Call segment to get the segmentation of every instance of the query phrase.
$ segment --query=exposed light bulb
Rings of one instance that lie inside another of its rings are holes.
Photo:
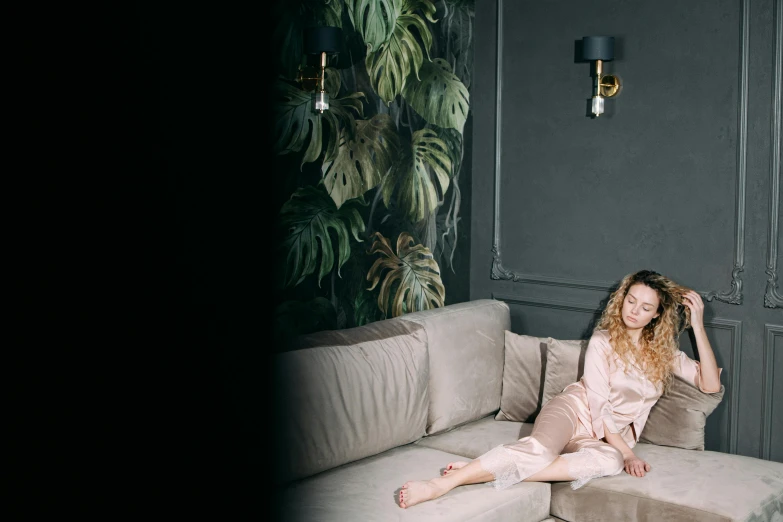
[[[323,113],[325,110],[329,110],[329,95],[324,91],[315,91],[313,94],[314,109],[319,112]]]
[[[594,95],[592,98],[592,113],[597,117],[604,112],[604,98],[599,95]]]

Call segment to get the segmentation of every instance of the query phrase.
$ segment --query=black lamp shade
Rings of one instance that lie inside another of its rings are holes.
[[[325,27],[313,27],[304,29],[304,51],[308,54],[320,54],[321,52],[336,53],[340,51],[342,36],[342,30],[337,27],[323,26]]]
[[[582,38],[583,55],[583,59],[588,61],[596,60],[609,61],[614,59],[614,37],[608,36],[587,36]]]

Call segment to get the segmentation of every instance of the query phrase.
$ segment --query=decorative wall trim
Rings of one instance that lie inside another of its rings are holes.
[[[763,359],[765,371],[762,376],[762,388],[763,392],[762,403],[762,423],[760,453],[760,457],[767,460],[771,459],[772,415],[774,380],[774,345],[775,337],[783,337],[783,326],[769,324],[765,324],[765,336],[763,350]]]
[[[523,297],[498,294],[493,293],[491,298],[500,300],[508,303],[547,308],[588,313],[592,315],[601,315],[602,309],[593,303],[563,301],[540,298],[527,298]]]
[[[742,322],[737,320],[715,318],[709,321],[705,321],[705,327],[709,327],[720,329],[729,330],[731,334],[731,352],[729,356],[731,364],[730,396],[728,414],[728,423],[726,427],[726,438],[729,444],[729,453],[737,454],[738,436],[739,394],[740,386],[739,381],[742,350]]]
[[[767,264],[765,272],[769,277],[767,281],[764,299],[764,306],[770,308],[783,308],[783,297],[778,291],[777,257],[779,226],[781,154],[781,106],[783,102],[783,72],[783,7],[781,0],[776,0],[774,4],[775,16],[775,43],[773,51],[773,82],[774,90],[772,104],[773,109],[771,135],[770,199],[769,206],[770,213]]]
[[[743,299],[741,274],[744,270],[744,255],[747,142],[748,69],[750,0],[740,0],[741,17],[740,34],[740,94],[738,102],[738,119],[737,180],[736,221],[734,241],[734,262],[732,270],[731,289],[725,292],[713,291],[699,292],[708,302],[714,299],[731,304],[740,305]],[[501,151],[502,107],[503,49],[504,32],[503,27],[503,9],[504,0],[497,0],[496,82],[494,204],[494,233],[492,251],[493,257],[490,275],[491,279],[534,284],[608,291],[615,287],[615,283],[603,281],[566,279],[514,272],[504,267],[501,258],[500,237]]]
[[[492,279],[536,284],[595,290],[609,291],[616,288],[616,283],[601,281],[596,281],[576,280],[526,274],[518,274],[507,270],[501,265],[500,256],[497,245],[493,247],[493,262],[491,272]]]

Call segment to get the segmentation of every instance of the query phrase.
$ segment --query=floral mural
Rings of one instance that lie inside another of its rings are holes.
[[[279,209],[273,256],[277,271],[276,335],[279,342],[294,334],[353,327],[402,314],[445,306],[447,292],[440,273],[452,268],[457,244],[461,197],[459,179],[464,151],[463,133],[470,109],[474,1],[444,0],[296,0],[277,4],[275,43],[278,75],[274,86],[276,177],[281,180],[274,196]],[[327,61],[324,87],[330,98],[329,108],[321,113],[313,109],[312,88],[304,79],[313,65],[303,49],[303,31],[316,26],[341,28],[341,51]]]

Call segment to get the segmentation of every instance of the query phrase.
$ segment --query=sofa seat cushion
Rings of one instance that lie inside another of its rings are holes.
[[[521,438],[529,435],[534,424],[509,421],[495,421],[495,415],[491,415],[444,433],[425,437],[416,441],[416,445],[432,448],[462,456],[467,459],[474,459],[499,445],[514,442]]]
[[[459,521],[538,522],[549,517],[550,485],[546,483],[520,483],[506,490],[498,491],[487,483],[458,487],[438,499],[403,509],[396,502],[400,488],[406,481],[432,478],[440,474],[447,463],[460,458],[460,456],[432,449],[409,444],[348,464],[327,471],[291,484],[280,491],[279,517],[288,522],[328,522],[443,521],[454,522]]]
[[[651,464],[652,470],[642,478],[633,477],[623,472],[619,475],[592,480],[585,486],[575,491],[565,482],[553,483],[551,514],[571,522],[600,520],[701,522],[706,521],[775,521],[783,519],[783,464],[754,458],[711,451],[698,451],[640,443],[633,449],[636,455]]]

